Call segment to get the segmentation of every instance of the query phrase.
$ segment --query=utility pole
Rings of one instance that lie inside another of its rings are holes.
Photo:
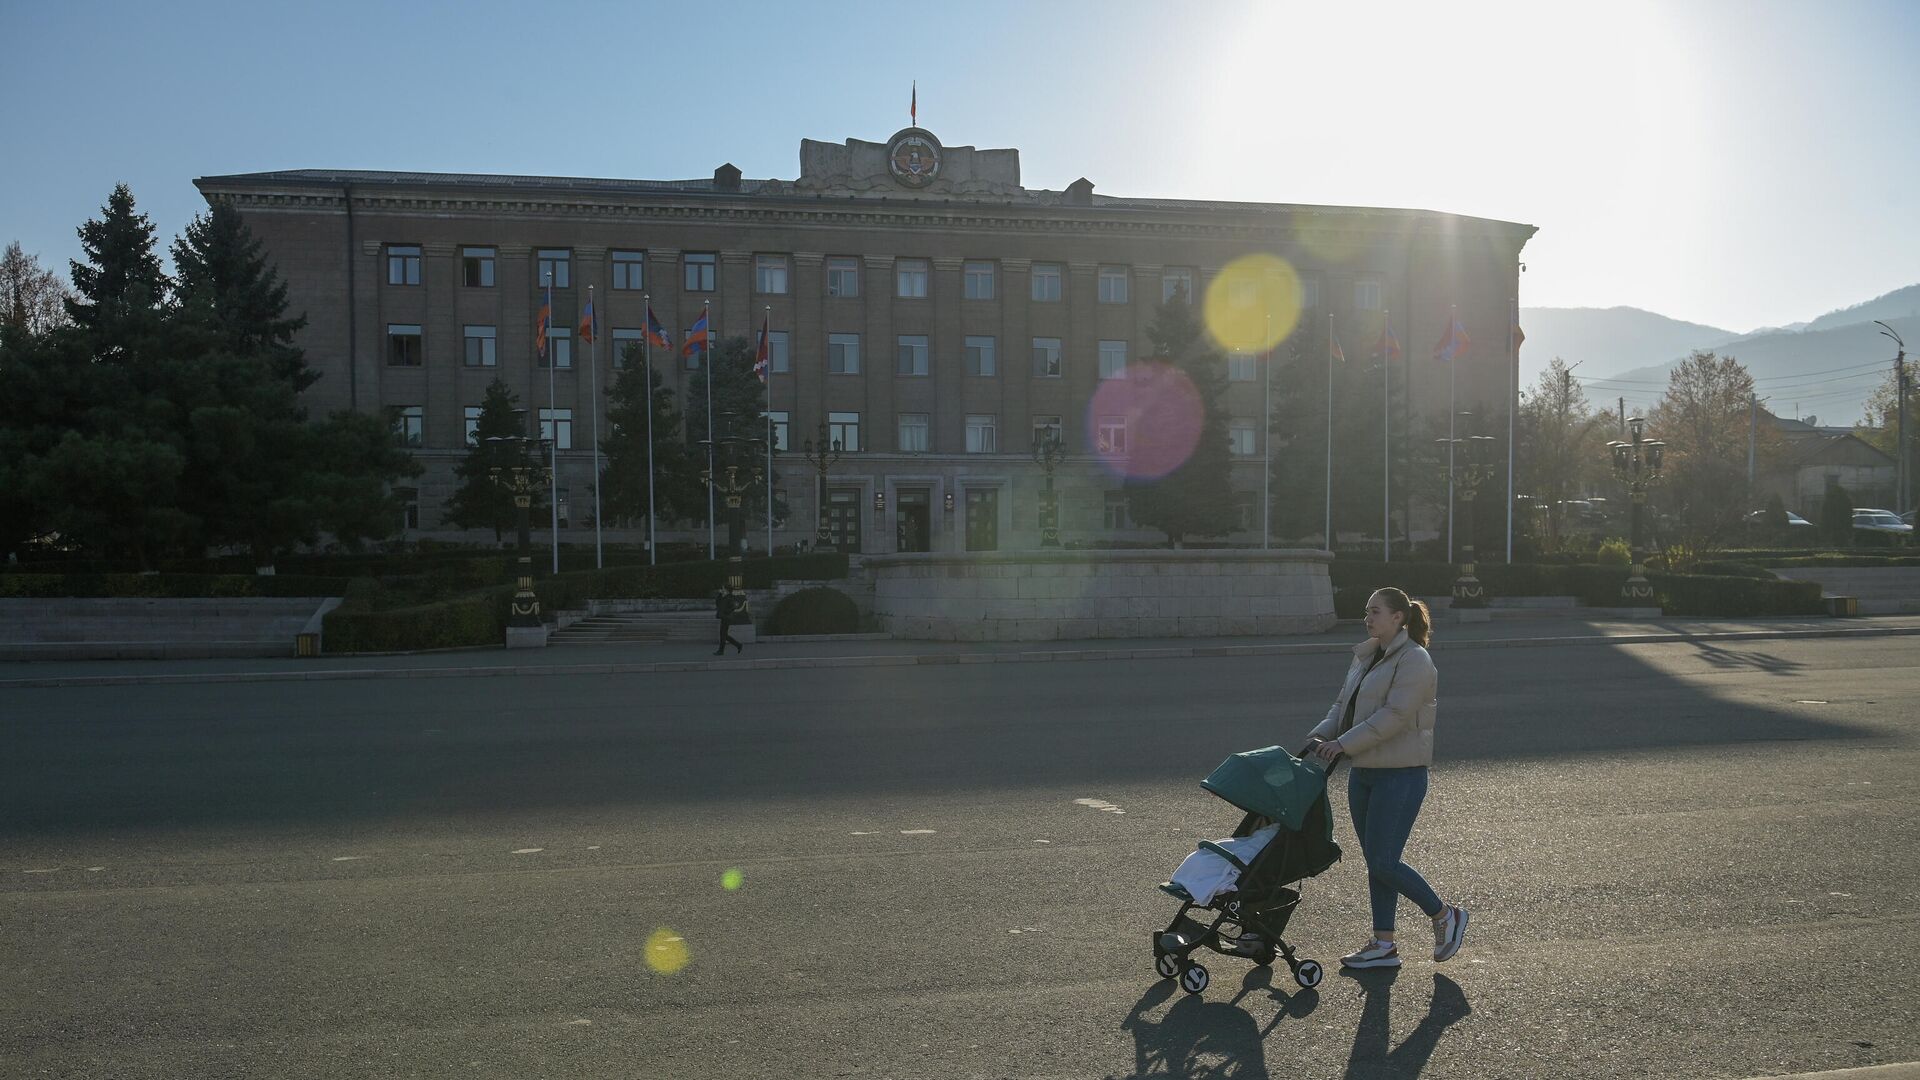
[[[1627,432],[1626,413],[1624,406],[1624,398],[1622,395],[1618,400],[1619,431],[1622,438],[1624,438]]]
[[[1885,323],[1875,319],[1875,324],[1882,327],[1881,334],[1890,338],[1896,343],[1895,371],[1897,420],[1896,501],[1895,513],[1904,514],[1912,507],[1911,488],[1911,466],[1908,456],[1906,421],[1908,392],[1906,370],[1904,364],[1904,341]]]
[[[1756,448],[1757,438],[1757,395],[1750,392],[1750,425],[1747,470],[1747,483],[1750,495],[1755,481]]]

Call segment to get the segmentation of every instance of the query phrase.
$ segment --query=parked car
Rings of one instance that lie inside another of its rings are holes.
[[[1910,526],[1915,525],[1915,510],[1910,510],[1899,516],[1902,522]]]
[[[1814,523],[1791,511],[1784,511],[1786,520],[1785,524],[1789,527],[1800,527],[1815,528]],[[1760,527],[1768,524],[1767,516],[1769,512],[1763,509],[1752,511],[1744,517],[1746,521],[1750,526]]]
[[[1899,538],[1910,537],[1914,530],[1914,526],[1901,520],[1899,516],[1885,509],[1857,508],[1853,512],[1853,528],[1857,531],[1881,534]]]

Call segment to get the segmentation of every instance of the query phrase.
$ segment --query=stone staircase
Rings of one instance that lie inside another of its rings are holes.
[[[615,612],[588,615],[553,632],[548,640],[551,645],[612,643],[655,643],[669,641],[713,641],[717,632],[715,616],[710,609],[694,610],[642,612]]]

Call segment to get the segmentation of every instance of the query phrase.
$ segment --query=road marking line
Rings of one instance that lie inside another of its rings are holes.
[[[901,835],[927,835],[934,834],[937,830],[929,829],[913,829],[911,830],[900,830]]]
[[[366,856],[350,855],[346,856],[334,857],[331,861],[337,862],[358,861],[365,859]]]
[[[522,855],[542,852],[545,849],[536,847],[513,850],[512,854],[518,855]]]

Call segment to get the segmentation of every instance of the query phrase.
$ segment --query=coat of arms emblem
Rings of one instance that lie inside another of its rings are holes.
[[[937,141],[928,133],[913,128],[894,137],[888,148],[889,170],[896,180],[910,187],[923,187],[936,177],[940,168],[941,149]]]

